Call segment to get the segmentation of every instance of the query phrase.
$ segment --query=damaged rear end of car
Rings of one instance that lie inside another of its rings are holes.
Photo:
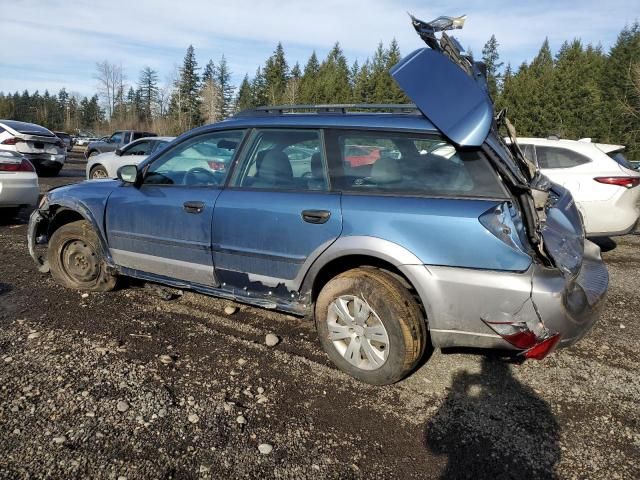
[[[440,284],[424,294],[439,297],[433,301],[435,313],[429,321],[432,343],[438,347],[486,347],[518,350],[525,358],[542,359],[557,347],[572,345],[586,334],[597,319],[608,287],[608,272],[600,256],[600,248],[586,239],[581,216],[570,193],[564,188],[549,181],[523,153],[516,141],[516,134],[504,111],[496,114],[487,88],[484,66],[465,54],[459,43],[444,31],[462,27],[465,18],[442,17],[431,23],[412,18],[414,28],[429,47],[413,51],[391,70],[392,76],[423,114],[459,149],[479,149],[484,153],[510,193],[510,200],[491,208],[477,219],[488,231],[502,241],[507,249],[521,252],[531,258],[529,269],[521,272],[478,271],[454,272],[438,267],[427,267]],[[500,133],[505,128],[511,141],[508,145]]]

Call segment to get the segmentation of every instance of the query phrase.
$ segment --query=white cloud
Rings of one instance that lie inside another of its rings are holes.
[[[127,69],[130,81],[135,82],[139,70],[146,64],[161,70],[161,78],[168,74],[173,64],[180,61],[187,46],[193,43],[201,65],[211,56],[216,61],[224,52],[237,77],[252,72],[270,53],[278,41],[282,41],[290,59],[304,61],[314,47],[322,54],[338,39],[351,58],[368,56],[379,42],[397,38],[404,53],[420,46],[419,40],[411,28],[405,10],[410,10],[421,18],[430,19],[441,14],[468,14],[468,20],[464,30],[456,34],[464,46],[471,46],[477,56],[490,34],[495,33],[500,43],[502,58],[517,64],[533,55],[545,37],[549,37],[553,47],[557,48],[562,40],[582,37],[585,42],[611,44],[624,24],[633,22],[634,8],[625,0],[603,2],[587,1],[577,8],[573,2],[544,1],[533,4],[511,4],[498,0],[479,2],[464,1],[404,2],[389,0],[327,0],[316,2],[287,0],[239,1],[183,0],[179,2],[150,0],[69,1],[59,0],[11,0],[11,15],[0,16],[0,41],[4,47],[0,61],[0,90],[57,88],[59,84],[72,85],[90,94],[95,83],[92,77],[95,62],[104,59],[122,63]]]

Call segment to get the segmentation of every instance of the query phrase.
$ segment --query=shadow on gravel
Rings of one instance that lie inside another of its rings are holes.
[[[610,237],[594,237],[588,239],[600,247],[602,252],[608,252],[613,250],[617,247],[617,243]]]
[[[559,426],[548,404],[537,396],[531,388],[520,383],[511,373],[511,366],[503,361],[484,358],[481,373],[460,372],[455,375],[448,395],[436,413],[426,425],[424,430],[425,444],[433,453],[447,456],[447,464],[441,479],[480,478],[506,479],[557,478],[553,468],[560,460],[559,437]]]

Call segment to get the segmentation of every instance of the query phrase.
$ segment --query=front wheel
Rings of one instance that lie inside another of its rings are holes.
[[[323,288],[318,297],[315,308],[316,325],[322,347],[337,367],[364,382],[377,385],[393,384],[405,377],[416,365],[424,352],[427,339],[425,321],[419,306],[405,286],[390,274],[376,269],[358,268],[346,272],[330,280]]]
[[[47,257],[52,275],[59,283],[68,288],[74,289],[105,292],[115,289],[117,277],[107,271],[107,266],[103,258],[99,240],[96,233],[89,222],[82,220],[64,225],[54,232],[49,242]]]

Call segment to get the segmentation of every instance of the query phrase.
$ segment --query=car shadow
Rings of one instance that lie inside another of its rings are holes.
[[[512,374],[511,365],[499,359],[484,357],[480,373],[460,372],[455,374],[452,385],[445,400],[424,427],[424,439],[426,447],[437,455],[446,456],[447,464],[441,479],[485,478],[500,479],[558,478],[554,470],[560,459],[559,426],[548,404],[529,387],[519,382]]]
[[[602,252],[608,252],[613,250],[617,247],[617,243],[610,237],[593,237],[588,239],[599,246]]]

